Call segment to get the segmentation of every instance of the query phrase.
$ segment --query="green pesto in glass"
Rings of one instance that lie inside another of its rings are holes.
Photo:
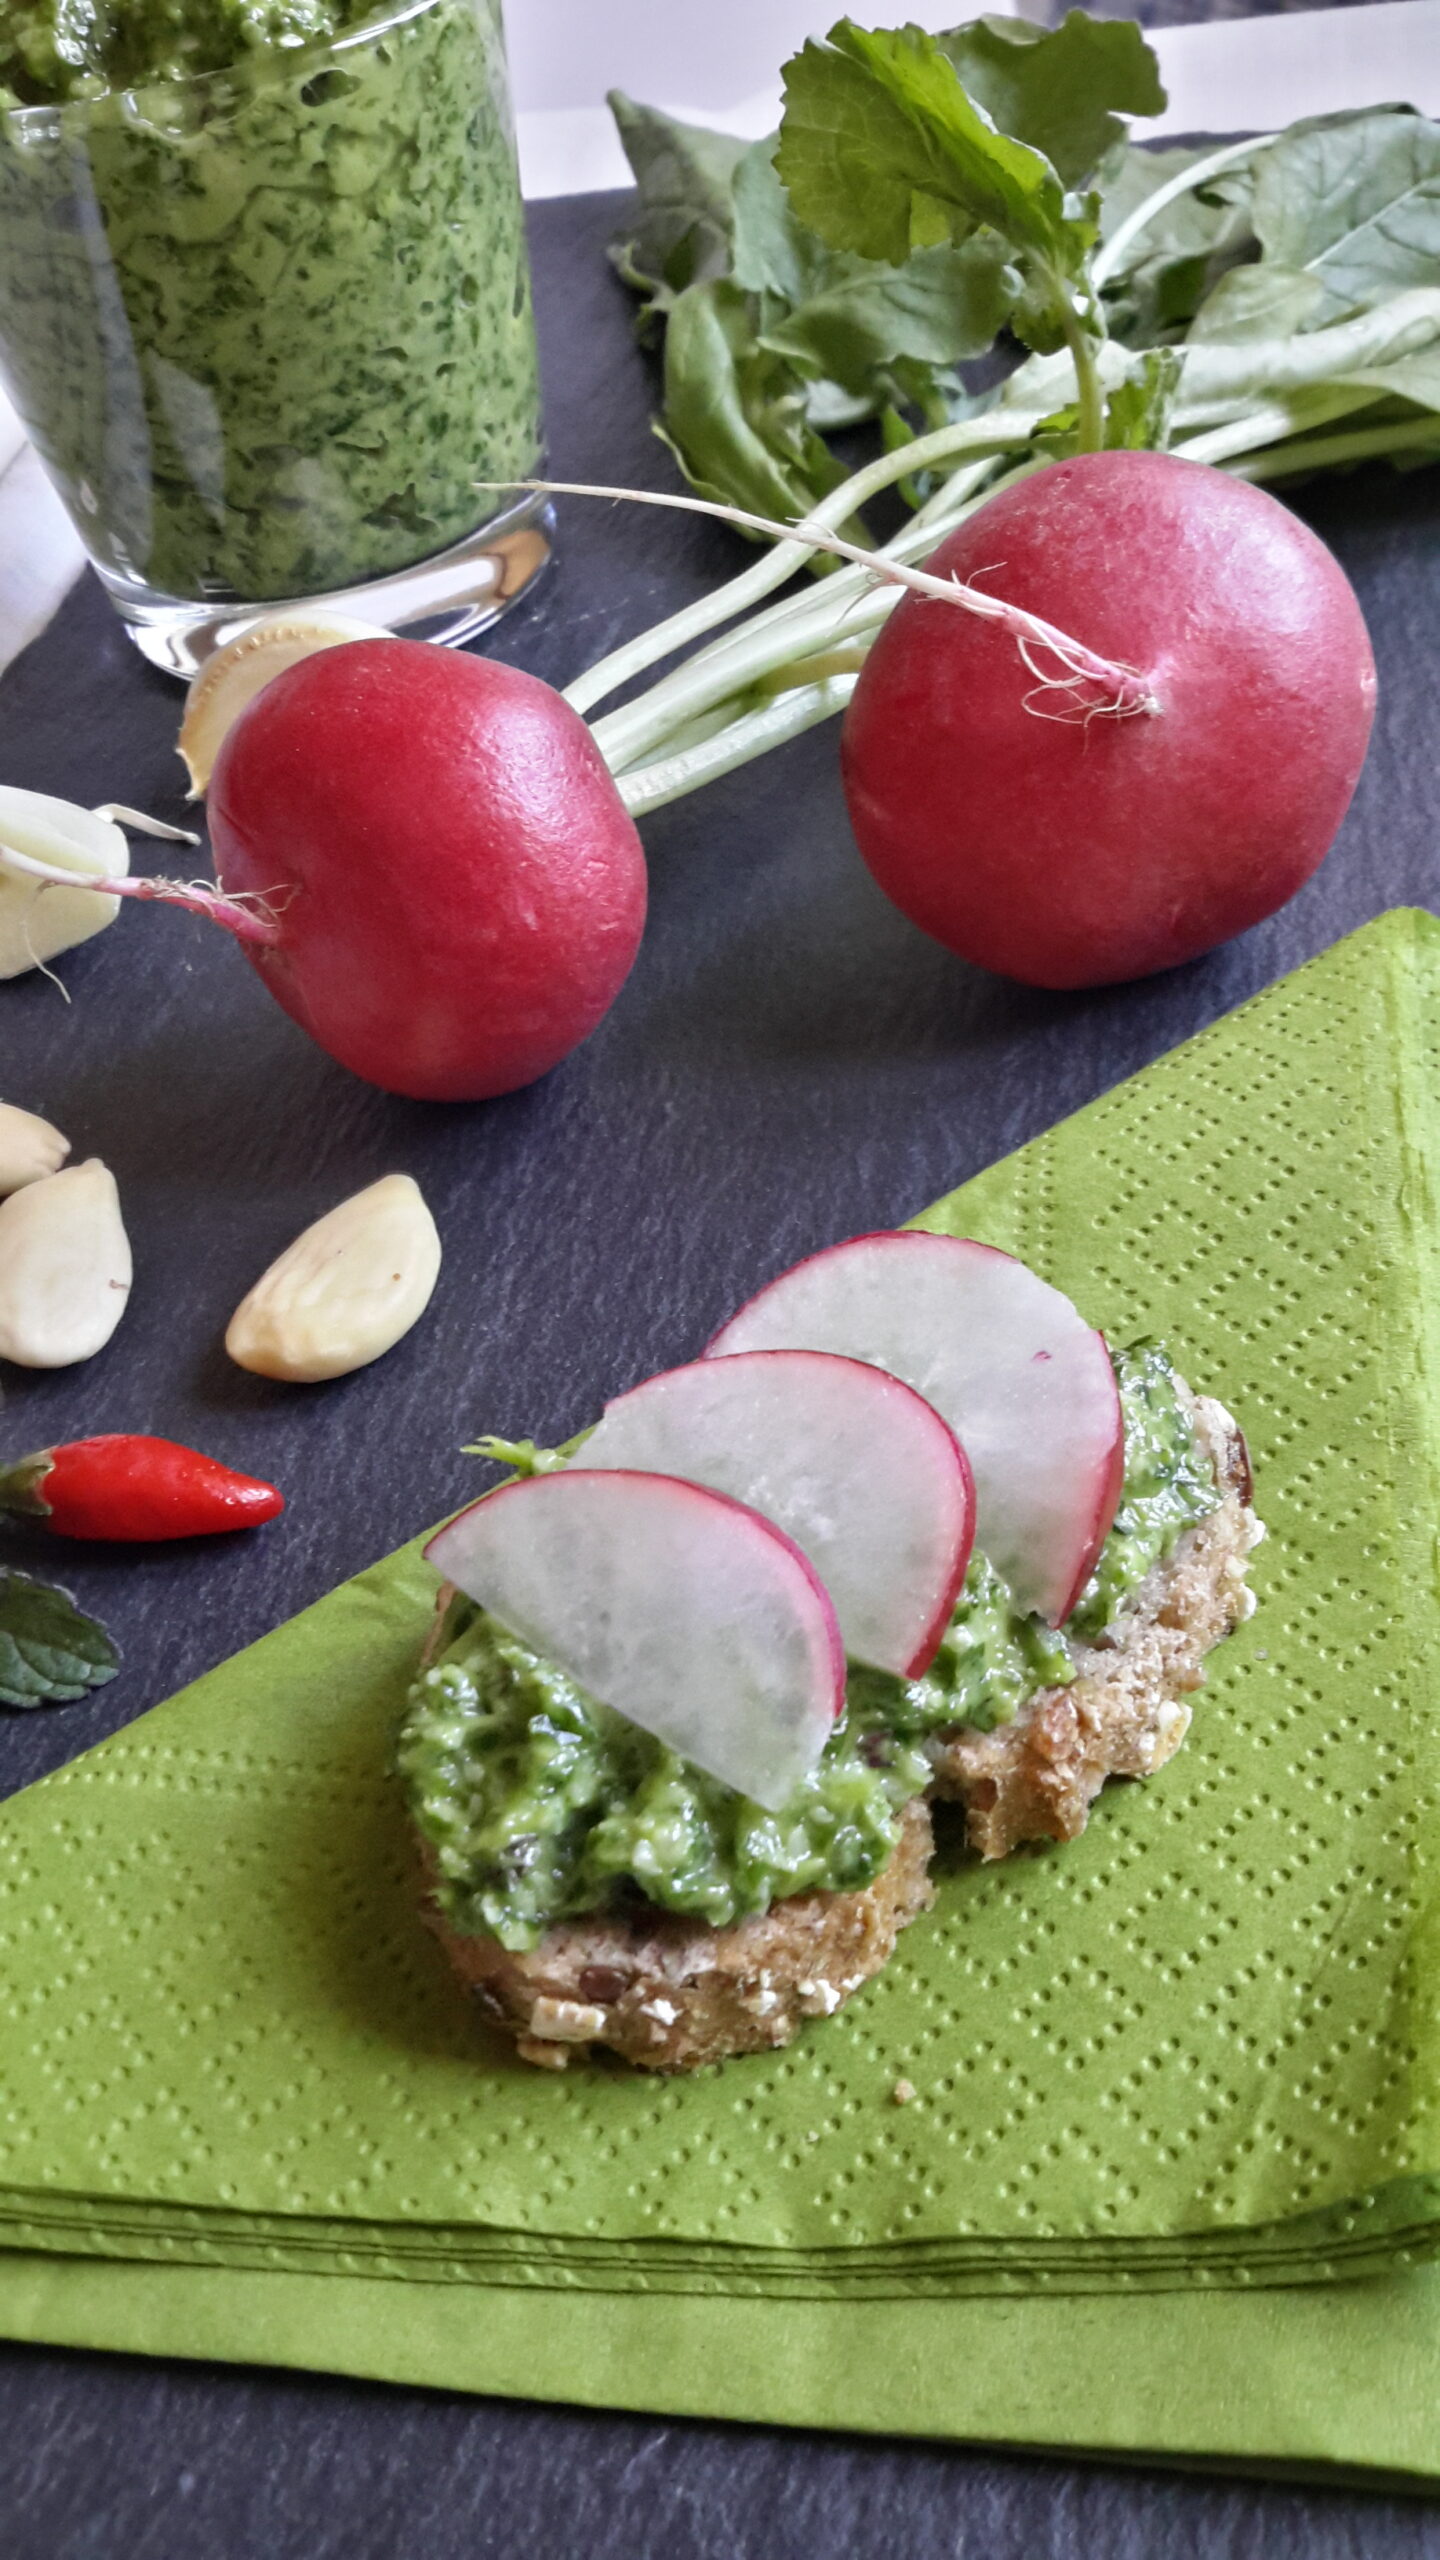
[[[540,456],[538,376],[522,216],[508,107],[499,0],[415,0],[387,15],[318,0],[23,0],[0,15],[0,358],[9,390],[99,565],[118,578],[176,599],[261,601],[346,588],[424,560],[470,534],[503,503],[474,486],[533,474]]]
[[[1166,1355],[1152,1345],[1116,1357],[1126,1435],[1125,1480],[1115,1526],[1075,1615],[1059,1633],[1021,1612],[987,1558],[974,1555],[945,1637],[927,1673],[908,1681],[852,1664],[844,1713],[815,1766],[777,1816],[734,1792],[585,1694],[575,1682],[461,1594],[452,1599],[434,1662],[413,1684],[397,1755],[411,1813],[433,1861],[437,1899],[452,1927],[524,1950],[557,1920],[619,1906],[633,1897],[725,1927],[796,1892],[861,1889],[879,1873],[896,1843],[903,1806],[929,1782],[926,1737],[963,1727],[988,1730],[1011,1719],[1037,1692],[1075,1677],[1070,1637],[1091,1639],[1120,1614],[1139,1582],[1220,1499]]]

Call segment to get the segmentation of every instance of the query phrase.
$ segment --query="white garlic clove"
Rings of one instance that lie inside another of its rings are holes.
[[[0,866],[0,979],[12,978],[91,938],[115,920],[121,900],[89,889],[50,886]],[[122,877],[129,870],[129,847],[119,827],[97,813],[63,800],[11,786],[0,785],[0,845],[84,877]]]
[[[204,663],[189,686],[177,748],[189,771],[192,799],[204,796],[219,750],[230,728],[261,690],[278,675],[316,651],[359,639],[388,637],[383,626],[316,607],[254,620]]]
[[[132,1281],[132,1260],[113,1175],[98,1158],[27,1185],[0,1204],[0,1357],[27,1368],[61,1368],[92,1357],[109,1340],[125,1310]]]
[[[0,1102],[0,1196],[8,1195],[57,1172],[70,1152],[69,1141],[47,1121],[18,1107]]]
[[[440,1269],[441,1245],[434,1222],[416,1183],[409,1176],[392,1174],[349,1199],[304,1231],[259,1280],[237,1310],[226,1333],[226,1351],[243,1369],[290,1382],[315,1382],[344,1375],[382,1356],[413,1326],[428,1304]]]

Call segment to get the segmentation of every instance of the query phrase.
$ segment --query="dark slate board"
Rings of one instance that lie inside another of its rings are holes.
[[[12,1452],[95,1429],[151,1429],[205,1446],[287,1489],[286,1522],[252,1539],[144,1553],[65,1549],[64,1575],[124,1640],[125,1671],[90,1704],[0,1722],[0,1789],[14,1789],[75,1754],[458,1502],[481,1481],[458,1445],[483,1427],[559,1438],[635,1378],[688,1355],[761,1278],[835,1234],[897,1222],[1390,904],[1440,905],[1440,777],[1431,646],[1440,536],[1440,475],[1371,472],[1298,499],[1359,586],[1381,661],[1381,715],[1368,767],[1343,834],[1320,874],[1285,913],[1206,960],[1148,984],[1067,997],[1027,992],[985,977],[925,941],[882,901],[853,853],[827,730],[649,821],[653,916],[625,996],[591,1043],[531,1092],[476,1107],[417,1106],[369,1090],[326,1061],[280,1014],[224,938],[177,914],[137,913],[65,965],[73,1006],[37,977],[4,990],[0,1094],[41,1110],[117,1170],[136,1253],[135,1298],[113,1346],[79,1371],[7,1376],[2,1446]],[[269,2374],[0,2349],[0,2542],[8,2560],[221,2560],[511,2553],[865,2555],[1041,2560],[1095,2553],[1440,2553],[1440,2529],[1423,2508],[1384,2498],[1086,2470],[1039,2461],[523,2408]],[[389,1169],[418,1175],[446,1239],[445,1272],[425,1324],[377,1368],[325,1389],[284,1390],[235,1371],[220,1340],[242,1291],[304,1221]],[[176,691],[138,659],[89,581],[0,685],[0,775],[22,785],[181,815]],[[561,476],[662,485],[671,466],[647,431],[652,386],[602,251],[615,199],[542,204],[532,217],[554,470]],[[731,537],[701,522],[566,502],[560,562],[540,597],[501,628],[497,652],[557,682],[738,565]],[[57,1552],[22,1534],[7,1552],[53,1571]]]

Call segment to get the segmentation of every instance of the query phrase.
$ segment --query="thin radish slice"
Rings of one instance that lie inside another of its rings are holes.
[[[822,1352],[780,1350],[702,1361],[651,1378],[611,1403],[582,1447],[582,1468],[636,1470],[687,1479],[744,1502],[785,1532],[806,1553],[834,1602],[846,1651],[853,1658],[911,1678],[928,1667],[950,1618],[973,1545],[976,1503],[968,1462],[950,1427],[919,1394],[876,1366]]]
[[[707,1347],[707,1359],[764,1349],[813,1347],[870,1362],[906,1381],[941,1413],[965,1447],[978,1497],[977,1541],[1024,1607],[1059,1625],[1076,1604],[1113,1519],[1123,1477],[1123,1422],[1112,1365],[1102,1336],[1086,1325],[1071,1301],[1012,1257],[972,1240],[907,1231],[864,1235],[817,1254],[783,1274],[741,1309]]]
[[[427,1559],[507,1627],[567,1671],[586,1691],[717,1779],[776,1812],[817,1759],[845,1701],[845,1657],[833,1604],[809,1562],[786,1536],[757,1513],[708,1489],[661,1475],[573,1469],[506,1484],[468,1508],[429,1541]]]

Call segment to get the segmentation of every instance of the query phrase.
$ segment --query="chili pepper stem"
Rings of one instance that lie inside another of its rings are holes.
[[[0,1513],[40,1519],[48,1518],[50,1509],[40,1489],[52,1463],[52,1453],[47,1450],[31,1454],[0,1469]]]

